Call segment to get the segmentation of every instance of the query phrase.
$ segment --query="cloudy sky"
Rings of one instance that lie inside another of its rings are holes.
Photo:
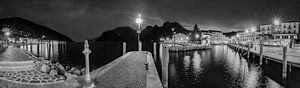
[[[149,25],[160,25],[166,21],[176,21],[182,24],[184,27],[189,28],[195,24],[199,25],[201,29],[212,29],[224,31],[243,30],[248,26],[252,24],[262,24],[271,23],[271,19],[275,17],[280,17],[284,21],[300,21],[300,0],[0,0],[0,18],[19,16],[24,18],[49,27],[72,38],[73,40],[78,41],[99,36],[105,31],[112,29],[119,26],[131,26],[132,28],[136,28],[134,21],[137,13],[141,13],[144,20],[144,26]]]

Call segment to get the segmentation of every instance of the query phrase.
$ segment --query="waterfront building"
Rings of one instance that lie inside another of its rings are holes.
[[[189,41],[189,37],[182,33],[178,33],[178,34],[173,35],[172,41],[176,43],[187,43]]]
[[[224,36],[222,32],[211,32],[210,35],[211,35],[210,38],[210,42],[213,44],[218,44],[227,43],[228,41],[228,39],[225,35]]]
[[[299,22],[287,22],[285,23],[281,23],[278,25],[267,24],[265,25],[260,25],[258,30],[256,31],[259,32],[262,34],[265,34],[270,35],[269,39],[292,39],[290,38],[298,39],[299,35],[300,37],[299,30]]]
[[[241,33],[237,33],[237,36],[233,38],[237,38],[235,40],[239,41],[238,42],[238,43],[247,44],[247,43],[258,44],[261,39],[260,34],[262,33],[254,32],[239,32]]]
[[[265,40],[265,44],[272,45],[282,45],[287,43],[294,39],[297,40],[299,40],[300,35],[299,30],[299,22],[288,22],[284,23],[281,23],[277,25],[269,24],[264,25],[260,25],[258,30],[257,30],[264,39]]]

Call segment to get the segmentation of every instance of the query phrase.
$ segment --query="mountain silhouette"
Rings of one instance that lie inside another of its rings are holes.
[[[132,41],[136,41],[137,39],[137,35],[135,30],[127,26],[125,27],[118,27],[112,30],[107,31],[102,33],[102,35],[95,40],[97,41],[127,41],[125,42]]]
[[[155,41],[159,41],[160,38],[164,38],[168,37],[171,38],[174,32],[176,33],[180,33],[187,34],[191,32],[191,31],[186,29],[181,25],[177,22],[166,22],[161,26],[160,27],[156,25],[152,26],[147,26],[143,31],[142,29],[141,36],[141,41],[148,42]],[[97,41],[137,41],[137,35],[136,30],[133,29],[129,27],[117,27],[116,29],[110,30],[102,33],[102,35],[95,40]],[[172,31],[172,28],[174,28],[174,31]]]
[[[11,32],[12,30],[14,33],[13,37],[14,36],[22,37],[35,38],[33,39],[42,38],[48,40],[56,40],[60,41],[73,42],[73,40],[66,36],[49,28],[45,26],[40,25],[28,20],[18,17],[12,17],[10,18],[6,18],[0,19],[0,25],[1,31],[4,28],[9,28]]]

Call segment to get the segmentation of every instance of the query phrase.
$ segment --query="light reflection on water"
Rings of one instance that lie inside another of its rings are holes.
[[[21,45],[20,47],[21,49],[26,50],[37,56],[45,57],[47,59],[51,59],[53,61],[58,61],[59,55],[60,55],[59,53],[63,54],[62,51],[63,53],[63,49],[67,48],[65,47],[58,48],[63,45],[61,44],[63,43],[39,43],[41,44],[37,44]]]
[[[238,54],[225,46],[216,46],[211,50],[192,51],[186,52],[174,52],[170,53],[169,76],[169,88],[199,88],[197,87],[205,88],[255,88],[259,87],[266,88],[280,88],[279,84],[270,79],[262,74],[261,68],[257,66],[252,64],[248,64],[248,62]]]
[[[201,72],[201,58],[198,52],[195,51],[193,55],[193,64],[194,74],[197,74]]]

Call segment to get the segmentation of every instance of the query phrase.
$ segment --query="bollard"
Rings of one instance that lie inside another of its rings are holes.
[[[89,45],[87,40],[85,40],[84,49],[82,52],[85,56],[85,60],[86,70],[86,79],[87,85],[86,83],[85,88],[94,88],[95,87],[94,82],[93,84],[90,77],[89,64],[89,55],[91,52],[90,48],[89,50]]]
[[[154,56],[153,55],[154,58],[155,63],[157,60],[157,56],[156,43],[154,41],[153,46],[153,54]]]
[[[263,44],[260,44],[260,54],[259,65],[262,65],[263,53]]]
[[[123,56],[126,52],[126,42],[123,42]]]
[[[282,72],[282,76],[283,84],[285,85],[286,84],[287,72],[287,59],[286,55],[287,53],[287,48],[285,45],[283,48],[283,60],[282,65],[283,63]]]
[[[138,44],[138,51],[142,51],[142,43],[139,39]]]
[[[292,38],[291,37],[290,42],[289,46],[291,46],[288,48],[293,48],[294,46],[294,39]]]

